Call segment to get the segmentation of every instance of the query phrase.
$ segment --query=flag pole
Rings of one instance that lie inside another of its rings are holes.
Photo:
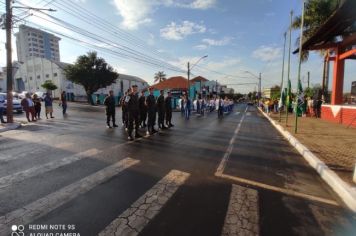
[[[289,45],[288,62],[288,83],[287,98],[288,100],[286,102],[286,128],[288,125],[288,114],[290,97],[289,96],[291,92],[290,91],[291,88],[289,88],[290,80],[290,69],[291,51],[291,41],[292,27],[293,15],[293,11],[291,11],[290,14],[290,19],[289,36]]]
[[[300,82],[301,83],[300,79],[301,73],[302,53],[302,47],[303,35],[304,17],[305,6],[305,2],[306,1],[302,0],[303,5],[302,8],[301,24],[300,28],[300,32],[299,49],[299,57],[298,74],[298,78],[297,93],[295,107],[295,128],[294,133],[297,133],[298,119],[298,95],[303,91],[300,91],[299,86]]]
[[[282,69],[282,73],[281,84],[280,88],[281,90],[280,94],[281,98],[280,96],[281,105],[279,109],[279,122],[281,122],[281,117],[282,111],[281,113],[281,108],[283,104],[283,96],[282,98],[283,93],[283,89],[284,75],[284,68],[285,58],[286,42],[286,31],[284,34],[284,43],[283,56]]]

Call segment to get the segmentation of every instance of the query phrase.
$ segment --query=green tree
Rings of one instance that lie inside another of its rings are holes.
[[[340,0],[307,0],[305,7],[303,37],[304,41],[308,40],[332,14],[339,6]],[[293,21],[292,28],[298,30],[300,29],[301,20],[301,16],[297,16]],[[307,61],[309,56],[308,51],[303,51],[302,56],[302,61]],[[296,41],[296,45],[300,46],[299,45],[299,36]],[[322,50],[321,52],[322,56],[324,53]]]
[[[64,71],[67,79],[72,82],[83,86],[85,90],[90,104],[94,105],[94,102],[92,98],[92,94],[101,88],[104,88],[116,82],[118,75],[110,65],[102,58],[98,57],[96,52],[88,52],[87,55],[82,55],[78,57],[74,65],[70,65],[66,67]]]
[[[57,85],[55,85],[51,80],[47,80],[40,86],[42,87],[48,91],[52,91],[57,89],[58,88]]]
[[[166,74],[162,71],[160,71],[156,73],[154,77],[154,83],[158,82],[162,82],[162,81],[166,80]]]

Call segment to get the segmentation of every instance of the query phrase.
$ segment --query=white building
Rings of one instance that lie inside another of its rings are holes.
[[[18,61],[23,62],[27,60],[32,57],[36,57],[45,58],[53,61],[60,62],[59,44],[60,38],[54,35],[41,30],[37,29],[24,25],[19,25],[19,32],[15,34],[16,38],[17,53]]]
[[[58,97],[61,92],[65,91],[70,94],[73,94],[76,100],[86,100],[87,98],[84,88],[80,85],[75,84],[67,80],[64,73],[64,68],[69,64],[60,62],[56,62],[41,58],[30,58],[22,64],[14,75],[14,90],[19,91],[29,91],[27,92],[46,91],[41,86],[46,80],[50,80],[57,85],[58,89],[52,92],[54,97]],[[121,95],[134,84],[138,86],[139,90],[148,87],[147,82],[138,77],[128,75],[120,74],[116,82],[116,83],[99,90],[93,94],[106,95],[109,90],[113,90],[116,97]]]

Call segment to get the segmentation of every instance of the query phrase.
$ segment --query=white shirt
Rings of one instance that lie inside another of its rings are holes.
[[[33,107],[34,106],[34,102],[31,100],[33,99],[27,98],[28,104],[29,107]]]

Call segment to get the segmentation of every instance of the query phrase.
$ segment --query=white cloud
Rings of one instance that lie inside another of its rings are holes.
[[[180,40],[191,34],[202,33],[206,32],[206,27],[203,25],[188,21],[183,21],[182,24],[178,24],[174,22],[172,22],[165,27],[160,30],[161,36],[166,39],[171,40]]]
[[[252,57],[264,61],[272,61],[277,59],[281,57],[282,51],[282,49],[278,47],[266,46],[263,45],[259,47],[259,48],[252,52]]]
[[[205,10],[215,6],[217,0],[193,0],[185,1],[183,4],[181,0],[114,0],[113,2],[115,6],[118,10],[123,19],[120,25],[124,28],[132,30],[137,29],[141,25],[151,22],[152,20],[151,16],[158,7],[175,7],[188,8],[200,10]]]
[[[203,44],[198,45],[194,46],[195,49],[199,50],[203,50],[207,49],[207,45]]]
[[[219,40],[209,39],[207,38],[202,40],[202,42],[210,46],[224,46],[230,43],[232,39],[231,37],[224,37],[223,39]]]

